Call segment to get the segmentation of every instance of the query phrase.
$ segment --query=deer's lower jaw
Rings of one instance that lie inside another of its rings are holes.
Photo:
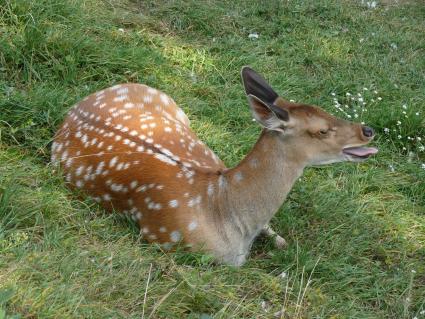
[[[351,160],[355,161],[364,160],[377,153],[379,149],[372,147],[348,147],[343,149],[343,153],[348,156]]]

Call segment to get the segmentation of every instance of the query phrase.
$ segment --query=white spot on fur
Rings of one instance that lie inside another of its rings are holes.
[[[170,238],[172,242],[178,242],[181,238],[182,236],[180,232],[178,231],[174,231],[170,233]]]
[[[177,206],[179,205],[177,200],[172,200],[170,201],[169,202],[169,206],[173,208],[179,207]]]
[[[155,153],[154,157],[165,163],[169,164],[170,165],[176,166],[178,164],[175,161],[164,155],[159,153]]]
[[[239,183],[240,182],[243,180],[243,174],[240,172],[236,172],[234,175],[234,180]]]
[[[110,167],[114,167],[118,160],[118,156],[113,157],[110,161],[109,166]]]
[[[197,228],[198,224],[196,221],[192,221],[188,226],[188,230],[191,231],[195,230]]]

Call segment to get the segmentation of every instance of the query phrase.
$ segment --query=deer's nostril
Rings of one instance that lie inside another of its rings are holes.
[[[374,131],[371,127],[363,126],[362,129],[363,135],[367,137],[372,137],[374,135]]]

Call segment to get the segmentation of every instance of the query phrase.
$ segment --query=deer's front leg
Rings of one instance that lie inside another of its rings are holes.
[[[264,226],[261,233],[267,237],[272,238],[274,241],[275,246],[279,249],[283,249],[287,247],[287,243],[284,238],[279,235],[278,235],[268,224]]]

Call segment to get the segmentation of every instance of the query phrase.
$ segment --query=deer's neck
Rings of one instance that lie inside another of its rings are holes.
[[[221,198],[225,204],[223,208],[232,226],[244,237],[249,238],[257,235],[264,225],[268,223],[284,201],[296,180],[300,177],[306,164],[305,156],[302,152],[302,147],[297,146],[289,140],[285,140],[276,136],[277,132],[263,131],[259,139],[249,154],[245,157],[241,163],[234,168],[229,170],[221,177],[223,189]]]

